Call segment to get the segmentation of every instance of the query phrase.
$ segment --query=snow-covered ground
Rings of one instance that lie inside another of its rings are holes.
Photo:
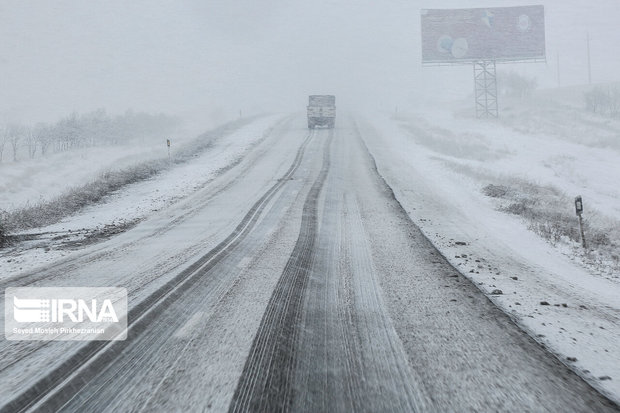
[[[595,267],[572,241],[564,240],[553,245],[532,232],[523,218],[500,211],[501,201],[484,195],[483,188],[491,183],[530,182],[534,185],[551,185],[571,196],[583,194],[586,207],[586,219],[597,213],[597,226],[609,221],[611,237],[617,236],[620,192],[615,184],[620,178],[616,163],[620,149],[612,146],[602,149],[600,142],[615,127],[611,121],[590,116],[571,117],[585,129],[589,122],[598,122],[599,141],[593,136],[581,141],[576,134],[564,139],[553,127],[524,128],[509,115],[499,121],[480,121],[464,115],[462,109],[455,113],[431,107],[423,111],[397,116],[368,116],[358,119],[358,127],[377,164],[379,172],[393,189],[397,199],[444,256],[540,343],[549,349],[589,382],[616,401],[620,400],[620,282],[617,267],[603,263]],[[146,181],[130,185],[106,198],[104,203],[89,207],[57,224],[36,230],[36,239],[4,252],[0,258],[3,275],[9,277],[51,264],[81,248],[92,235],[105,239],[150,216],[161,214],[166,208],[209,184],[218,174],[254,150],[259,142],[269,135],[282,116],[269,116],[257,120],[221,138],[218,143],[195,159],[178,165]],[[545,113],[556,113],[547,121],[562,124],[568,110],[552,105]],[[542,124],[536,111],[524,117],[525,109],[514,106],[520,118],[530,125]],[[64,248],[49,248],[50,241],[59,236]],[[570,201],[566,208],[570,212],[574,208]]]
[[[274,183],[274,177],[281,177],[290,166],[306,131],[302,128],[296,129],[292,139],[282,126],[291,124],[289,116],[274,115],[254,119],[244,126],[223,133],[193,159],[177,164],[148,180],[127,186],[111,196],[99,205],[94,205],[50,228],[42,228],[42,232],[57,231],[0,251],[1,281],[8,285],[80,285],[84,286],[117,285],[128,289],[128,308],[133,308],[199,260],[216,247],[232,233],[251,207]],[[80,347],[79,343],[12,343],[5,340],[0,350],[6,362],[30,345],[35,347],[44,346],[44,350],[33,354],[33,363],[26,367],[19,366],[10,372],[3,371],[4,386],[0,386],[6,400],[38,380],[43,372],[58,366],[58,362]],[[242,248],[238,253],[241,257],[231,266],[236,270],[252,264],[243,255],[251,253]],[[260,286],[251,289],[252,293],[263,289],[267,301],[271,292],[263,277],[256,277]],[[207,294],[214,295],[218,303],[222,290],[217,286],[198,296],[202,305]],[[132,218],[141,220],[132,228],[124,228],[114,222]],[[289,252],[280,253],[281,246],[272,246],[268,251],[285,262]],[[111,221],[112,232],[99,234],[96,229]],[[287,192],[279,197],[280,203],[288,207],[292,196]],[[257,236],[265,236],[276,229],[267,225]],[[241,317],[260,319],[261,309]],[[249,239],[250,248],[267,248]],[[268,275],[276,281],[280,271],[270,271]],[[303,180],[297,180],[288,185],[296,187],[303,185]],[[227,352],[242,340],[238,339],[226,347]],[[245,312],[248,308],[235,305],[235,311]],[[157,357],[147,357],[164,368],[166,364],[159,364]],[[290,231],[293,238],[296,234],[294,222]],[[243,358],[234,360],[243,367]],[[249,305],[256,305],[253,294]],[[252,335],[243,338],[250,344]],[[221,380],[221,375],[214,375],[215,380]],[[218,330],[224,332],[230,330],[225,327]]]
[[[282,118],[281,114],[264,117],[222,137],[212,149],[190,161],[174,166],[170,169],[145,181],[128,185],[105,198],[103,203],[90,206],[56,224],[23,232],[21,235],[33,235],[33,240],[6,250],[0,256],[0,267],[4,270],[1,277],[28,271],[67,256],[71,250],[89,244],[89,238],[105,238],[121,232],[150,215],[186,197],[209,183],[215,176],[236,163],[262,139],[269,135],[271,128]],[[70,170],[75,171],[75,184],[79,185],[92,176],[93,169],[80,170],[80,164],[71,163],[71,166],[55,172],[46,174],[51,181],[61,182],[65,174],[71,175]],[[40,182],[33,180],[29,186],[23,188],[19,195],[26,200],[32,186],[42,191],[46,181]],[[49,240],[57,240],[66,246],[60,248],[50,248]],[[133,163],[143,160],[142,156],[135,156]]]
[[[162,141],[160,145],[156,147],[149,145],[130,145],[87,148],[53,154],[31,160],[23,159],[17,162],[3,161],[0,165],[0,208],[7,211],[44,201],[60,195],[70,187],[84,184],[95,179],[104,172],[120,169],[139,162],[160,158],[167,156],[166,142]],[[190,139],[173,139],[173,150],[182,143]]]
[[[573,197],[579,194],[584,198],[586,220],[595,215],[598,225],[609,223],[609,237],[616,240],[620,227],[620,170],[617,166],[620,150],[613,146],[601,147],[603,129],[609,135],[612,121],[591,115],[572,116],[551,100],[544,99],[546,107],[527,116],[521,107],[518,124],[510,115],[499,121],[481,121],[465,115],[462,108],[454,113],[432,107],[414,114],[368,118],[368,123],[360,122],[359,126],[382,174],[407,212],[451,263],[470,279],[540,343],[547,347],[585,379],[616,400],[620,400],[620,278],[616,261],[590,260],[577,243],[563,239],[553,245],[528,229],[528,223],[518,216],[499,211],[502,203],[483,194],[483,187],[500,182],[526,182],[536,186],[550,185],[569,195],[565,212],[574,213]],[[568,116],[583,129],[591,131],[587,139],[544,132],[559,129],[533,127],[538,124],[563,124]],[[528,130],[518,128],[529,123]]]

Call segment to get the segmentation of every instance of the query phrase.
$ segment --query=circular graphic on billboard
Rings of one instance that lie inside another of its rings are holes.
[[[450,54],[451,52],[452,47],[453,43],[453,39],[450,36],[446,35],[442,35],[438,40],[437,44],[437,48],[440,53],[445,54]]]
[[[489,28],[493,28],[494,24],[494,14],[491,12],[485,9],[484,14],[481,19],[484,25],[485,25]]]
[[[454,41],[451,48],[451,53],[453,57],[458,59],[462,58],[467,54],[468,50],[468,43],[466,39],[464,38],[459,38],[455,40]]]
[[[522,32],[527,32],[530,30],[531,26],[531,21],[528,15],[523,14],[519,16],[517,25],[518,29]]]

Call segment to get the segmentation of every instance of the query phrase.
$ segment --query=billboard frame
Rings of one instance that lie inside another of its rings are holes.
[[[515,60],[507,60],[487,59],[473,60],[469,61],[441,62],[434,63],[426,62],[422,62],[422,67],[438,67],[461,66],[468,66],[479,63],[484,62],[494,62],[498,65],[514,64],[533,63],[547,63],[546,57],[544,58],[529,59]]]
[[[496,63],[493,61],[482,61],[473,63],[475,94],[475,109],[477,118],[497,118],[499,114],[498,101],[498,93],[496,71]]]
[[[496,71],[497,64],[526,63],[546,63],[546,39],[544,6],[540,5],[525,6],[457,9],[424,9],[420,10],[421,26],[421,37],[422,67],[454,66],[473,65],[475,109],[477,118],[499,118],[498,93]],[[434,22],[430,20],[432,30],[426,35],[425,30],[425,18],[430,10],[444,15],[446,21],[442,21],[439,16]],[[490,42],[491,46],[486,45],[489,40],[483,36],[485,30],[495,34],[495,40],[504,40],[507,46],[503,48]],[[498,21],[505,24],[495,31],[495,13],[499,14]],[[527,46],[522,46],[518,43],[513,42],[513,35],[520,37]],[[528,14],[518,14],[518,11],[533,10]],[[466,54],[475,50],[471,58],[465,58]],[[523,55],[518,54],[522,47]],[[434,36],[429,41],[428,36]],[[505,25],[507,21],[513,23]]]
[[[546,53],[545,10],[543,5],[452,9],[420,9],[422,66],[442,66],[472,64],[476,62],[493,60],[497,63],[546,62]]]

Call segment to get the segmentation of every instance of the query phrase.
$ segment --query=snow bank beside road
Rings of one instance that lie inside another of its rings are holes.
[[[17,162],[0,162],[0,209],[12,210],[50,199],[59,195],[69,187],[80,185],[95,179],[100,175],[105,172],[127,167],[136,163],[166,157],[167,153],[166,142],[162,141],[159,147],[135,145],[128,145],[112,147],[96,147],[80,149],[61,153],[51,154],[45,157]]]
[[[567,181],[567,185],[576,185],[556,170],[545,167],[544,162],[558,155],[575,150],[579,151],[581,161],[604,168],[613,164],[617,156],[595,148],[575,147],[546,136],[524,135],[509,128],[468,119],[455,119],[451,116],[430,112],[401,121],[390,119],[376,119],[372,125],[360,124],[360,129],[381,173],[411,218],[455,267],[463,273],[538,341],[596,387],[616,400],[620,400],[620,283],[613,275],[589,272],[529,230],[518,217],[498,211],[494,199],[485,196],[481,190],[487,183],[489,174],[527,178],[531,173],[538,182],[547,181],[557,185]],[[585,199],[601,194],[607,212],[614,213],[618,187],[588,179],[592,186],[580,187]]]

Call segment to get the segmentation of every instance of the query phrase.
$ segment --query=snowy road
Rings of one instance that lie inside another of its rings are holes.
[[[124,233],[46,271],[33,272],[10,285],[61,285],[78,282],[128,287],[130,296],[129,335],[125,342],[2,342],[0,371],[2,411],[206,411],[619,411],[609,402],[523,332],[469,281],[456,271],[414,225],[379,174],[364,141],[368,138],[353,120],[341,119],[338,129],[308,132],[291,121],[282,121],[240,161],[205,187]]]

